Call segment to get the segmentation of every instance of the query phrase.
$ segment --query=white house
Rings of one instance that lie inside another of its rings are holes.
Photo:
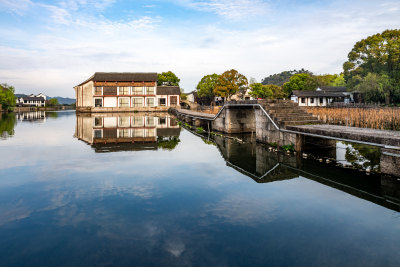
[[[293,102],[298,103],[299,106],[326,106],[332,103],[336,102],[349,103],[354,101],[353,94],[352,92],[347,92],[346,87],[337,87],[327,86],[318,88],[314,91],[308,90],[295,90],[291,92],[290,98]]]
[[[45,105],[46,97],[47,96],[41,93],[37,95],[32,94],[28,96],[21,96],[17,97],[16,102],[17,106],[25,106],[44,107]]]

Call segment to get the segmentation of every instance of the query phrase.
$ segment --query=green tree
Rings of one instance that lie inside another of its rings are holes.
[[[233,69],[232,70],[226,71],[222,74],[219,76],[218,83],[214,91],[214,94],[218,96],[225,97],[229,100],[231,96],[237,93],[238,92],[242,92],[246,90],[248,85],[248,81],[246,77],[237,71]]]
[[[260,83],[250,84],[251,90],[250,95],[251,95],[256,98],[271,99],[283,98],[287,95],[283,92],[282,87],[275,85],[264,85]]]
[[[207,75],[202,78],[199,82],[196,88],[199,97],[207,97],[212,98],[215,96],[214,92],[218,84],[219,79],[219,75],[217,74],[210,74],[212,75]]]
[[[180,79],[171,71],[167,71],[169,72],[163,72],[160,74],[158,74],[158,86],[166,85],[169,86],[179,86]]]
[[[330,85],[333,86],[346,86],[346,83],[344,78],[344,74],[342,72],[340,75],[336,74],[334,75],[335,77],[331,83]]]
[[[291,77],[289,82],[285,83],[283,86],[283,91],[284,91],[286,95],[290,95],[290,93],[294,90],[315,90],[319,85],[318,81],[311,75],[306,73],[299,73],[301,74],[296,74]]]
[[[11,111],[16,104],[16,98],[14,94],[15,90],[15,88],[6,84],[0,84],[0,104],[2,105],[2,109]]]
[[[385,74],[381,75],[374,73],[368,73],[366,77],[362,78],[360,82],[356,85],[354,89],[359,92],[363,94],[366,102],[384,102],[389,105],[390,100],[390,96],[397,94],[393,90],[395,86],[391,84],[391,79]]]
[[[365,82],[364,78],[366,78],[370,72],[382,76],[387,74],[388,82],[393,88],[390,91],[390,95],[384,97],[388,97],[389,102],[395,101],[399,101],[397,91],[399,90],[400,76],[400,30],[387,30],[385,31],[368,37],[357,42],[349,53],[348,56],[348,60],[343,65],[344,75],[347,85],[350,89],[355,89],[360,82]]]
[[[47,102],[46,105],[47,106],[51,107],[59,105],[59,103],[57,99],[56,98],[52,98],[46,101]]]
[[[311,75],[313,73],[303,68],[299,70],[284,71],[280,73],[271,75],[263,79],[261,83],[264,85],[272,84],[276,85],[281,86],[285,83],[289,81],[292,76],[296,74],[305,73]]]

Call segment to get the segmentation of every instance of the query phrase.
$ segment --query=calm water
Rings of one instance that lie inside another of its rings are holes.
[[[17,116],[3,116],[0,124],[0,266],[82,265],[197,266],[283,266],[337,265],[344,266],[400,266],[400,227],[399,182],[395,179],[386,179],[373,175],[367,176],[362,172],[340,168],[313,160],[307,160],[267,151],[264,146],[247,143],[243,144],[219,136],[214,140],[199,137],[179,127],[173,117],[135,114],[131,116],[110,117],[76,116],[74,112],[34,113]],[[355,148],[345,150],[354,153]]]

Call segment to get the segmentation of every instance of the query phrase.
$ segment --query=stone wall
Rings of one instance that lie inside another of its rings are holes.
[[[253,108],[245,108],[241,107],[241,108],[230,107],[224,109],[219,115],[212,123],[212,129],[218,131],[228,133],[248,133],[255,132],[256,128],[256,120],[254,110]]]
[[[278,130],[260,108],[255,110],[256,124],[256,140],[259,142],[268,144],[269,143],[276,143],[280,145],[280,146],[285,145],[296,144],[296,134],[285,133]]]
[[[380,167],[382,173],[391,175],[399,177],[400,175],[400,151],[391,149],[381,149]]]

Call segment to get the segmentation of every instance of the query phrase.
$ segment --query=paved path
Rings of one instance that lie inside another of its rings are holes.
[[[209,120],[211,120],[215,118],[215,114],[211,114],[199,112],[194,111],[185,109],[177,109],[177,112],[194,117],[203,118]]]
[[[306,133],[321,135],[343,139],[348,139],[360,141],[364,142],[368,142],[386,145],[393,146],[400,146],[400,131],[379,130],[375,129],[351,127],[334,125],[327,125],[321,124],[319,125],[309,125],[291,126],[287,126],[286,129]]]

